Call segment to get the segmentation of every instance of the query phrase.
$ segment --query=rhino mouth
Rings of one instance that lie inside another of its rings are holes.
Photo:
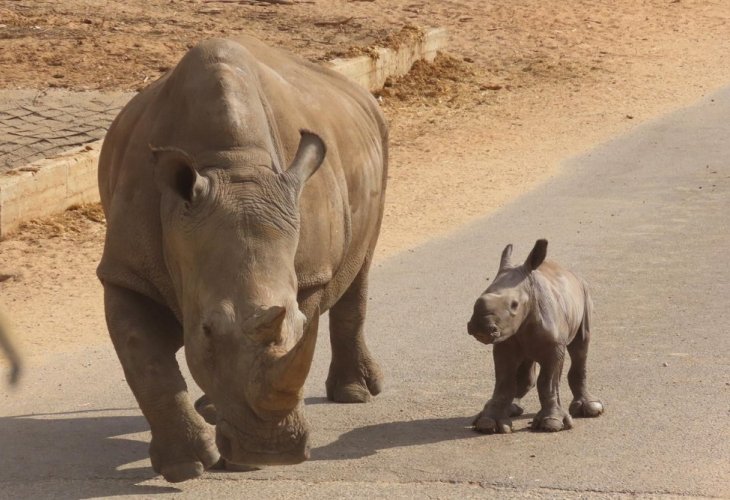
[[[260,435],[252,432],[243,432],[236,426],[222,419],[216,424],[216,443],[220,453],[227,460],[236,464],[252,466],[275,465],[291,465],[300,463],[310,458],[309,432],[305,429],[284,428],[272,435],[270,432],[265,432]]]
[[[473,319],[468,322],[467,327],[468,333],[481,343],[490,344],[498,342],[501,338],[501,333],[497,327],[492,325],[480,325],[479,322]]]

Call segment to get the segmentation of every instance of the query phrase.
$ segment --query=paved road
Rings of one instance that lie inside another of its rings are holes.
[[[156,495],[182,492],[186,497],[221,497],[251,495],[257,497],[448,497],[613,498],[627,494],[730,497],[730,267],[727,261],[730,248],[730,89],[570,161],[563,174],[498,212],[458,232],[380,263],[374,271],[369,323],[369,342],[388,376],[386,391],[369,405],[331,405],[324,400],[324,381],[329,353],[323,334],[306,392],[314,444],[311,461],[298,466],[270,468],[249,473],[208,473],[203,479],[173,486],[154,478],[146,454],[148,434],[108,344],[64,355],[51,355],[27,377],[21,392],[0,394],[0,497],[87,497],[111,495]],[[604,400],[608,413],[596,420],[578,420],[573,431],[538,435],[525,430],[538,405],[534,392],[528,399],[528,415],[516,421],[512,436],[478,436],[466,427],[492,390],[491,351],[467,336],[465,326],[473,301],[496,270],[499,253],[507,241],[516,243],[516,254],[524,256],[538,236],[550,239],[549,255],[575,268],[593,284],[597,313],[588,371],[593,392]]]

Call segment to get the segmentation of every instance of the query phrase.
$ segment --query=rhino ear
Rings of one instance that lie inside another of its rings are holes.
[[[536,242],[534,247],[527,258],[524,265],[530,272],[536,269],[542,264],[546,257],[547,253],[547,247],[548,243],[546,239],[540,239],[536,241]]]
[[[180,149],[172,147],[150,147],[153,159],[155,180],[160,190],[170,190],[187,202],[192,204],[199,199],[208,189],[208,180],[198,173],[194,159],[187,153]]]
[[[512,266],[511,261],[511,256],[513,248],[512,244],[508,244],[504,249],[501,256],[500,264],[498,272],[502,272]]]
[[[326,147],[322,139],[316,134],[306,130],[300,130],[301,137],[298,148],[294,158],[286,173],[287,175],[292,176],[296,179],[300,191],[304,184],[318,169],[324,160],[326,153]]]

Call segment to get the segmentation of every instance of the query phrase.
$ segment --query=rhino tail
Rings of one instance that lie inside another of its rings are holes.
[[[584,341],[588,340],[590,337],[590,330],[593,312],[593,303],[592,299],[588,285],[584,282],[582,282],[583,287],[584,301],[584,310],[583,317],[580,328],[580,333]]]

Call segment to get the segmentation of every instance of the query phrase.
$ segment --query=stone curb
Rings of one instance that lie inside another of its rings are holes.
[[[76,204],[98,202],[97,165],[102,139],[68,151],[51,159],[44,159],[0,175],[0,238],[4,237],[19,227],[23,222],[62,211]],[[407,73],[417,60],[433,61],[438,51],[445,49],[448,41],[448,34],[445,28],[435,28],[426,31],[421,39],[395,49],[387,48],[375,48],[375,56],[367,55],[344,59],[335,59],[325,64],[332,69],[346,76],[371,91],[381,89],[388,76],[401,76]]]
[[[389,76],[402,76],[409,72],[414,62],[421,59],[432,62],[436,56],[437,52],[445,48],[448,41],[448,34],[446,28],[435,28],[426,31],[421,39],[395,49],[387,48],[374,48],[374,55],[364,55],[346,59],[338,58],[327,63],[331,68],[353,80],[371,91],[381,89]]]

